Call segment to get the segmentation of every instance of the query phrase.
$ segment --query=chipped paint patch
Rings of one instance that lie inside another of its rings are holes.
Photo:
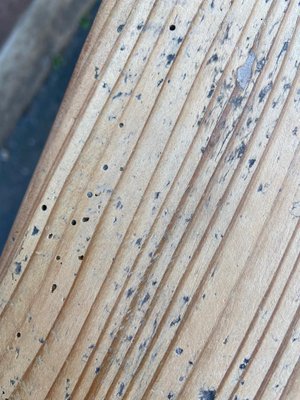
[[[251,50],[244,64],[237,69],[237,82],[242,90],[246,89],[250,81],[252,74],[252,70],[253,64],[256,58],[255,53]]]

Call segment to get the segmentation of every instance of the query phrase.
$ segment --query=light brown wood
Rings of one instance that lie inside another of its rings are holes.
[[[286,1],[108,0],[103,3],[72,80],[51,135],[21,209],[1,261],[0,307],[0,385],[2,399],[206,399],[300,399],[299,373],[300,327],[299,316],[300,275],[299,256],[300,232],[299,165],[299,113],[300,109],[299,56],[299,1]]]

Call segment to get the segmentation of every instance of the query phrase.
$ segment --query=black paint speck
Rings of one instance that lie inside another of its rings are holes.
[[[82,220],[82,222],[88,222],[89,221],[89,217],[83,217]]]
[[[201,389],[200,392],[199,400],[215,400],[216,396],[216,390],[212,389],[208,389],[208,390]]]
[[[178,348],[177,347],[175,351],[177,355],[181,355],[183,353],[183,349],[179,347]]]
[[[179,315],[178,317],[173,320],[170,324],[171,327],[177,325],[181,320],[181,316]]]
[[[122,96],[123,92],[118,92],[117,94],[112,97],[112,101],[113,100]]]
[[[125,386],[126,385],[122,382],[120,385],[119,390],[117,394],[120,398],[121,397],[123,393]]]
[[[216,52],[215,54],[213,54],[211,58],[208,60],[207,65],[212,63],[218,61],[218,56]]]
[[[213,85],[211,85],[211,88],[207,96],[209,98],[211,98],[214,92],[215,88],[215,86]]]
[[[96,367],[95,372],[95,374],[99,374],[100,370],[100,367]]]
[[[39,230],[35,225],[32,232],[32,236],[34,236],[38,234]]]
[[[53,284],[51,288],[51,293],[52,293],[57,289],[57,285],[55,284]]]
[[[248,163],[249,168],[251,168],[254,164],[256,161],[256,159],[250,159],[249,158]]]
[[[155,199],[158,199],[160,195],[160,192],[156,192],[155,195]]]
[[[150,298],[150,294],[147,292],[145,296],[142,301],[141,305],[143,305],[148,302],[148,301]]]
[[[18,275],[20,274],[22,270],[22,266],[20,262],[15,262],[15,274]]]
[[[42,205],[41,209],[44,211],[48,210],[47,209],[47,205],[43,204],[45,205]]]
[[[138,238],[135,243],[137,246],[141,246],[142,240],[142,238]]]
[[[123,28],[124,28],[125,24],[122,24],[118,26],[117,31],[118,33],[122,32]]]
[[[88,193],[87,191],[87,197],[90,198],[93,196],[93,193],[89,191]]]
[[[246,146],[244,142],[242,142],[240,146],[237,148],[236,153],[237,158],[241,158],[245,152],[246,148]]]
[[[183,300],[185,303],[189,302],[190,299],[189,296],[185,296],[184,295]]]
[[[159,87],[163,81],[163,79],[160,79],[157,84],[157,87]]]
[[[167,65],[166,63],[167,66],[170,65],[175,58],[175,54],[169,54],[167,57]]]
[[[169,31],[174,31],[176,28],[176,26],[172,24],[173,25],[170,25],[169,29],[171,30]]]
[[[263,184],[261,183],[258,188],[257,191],[258,192],[262,192],[263,190]]]
[[[129,288],[127,291],[127,293],[126,297],[128,298],[133,294],[134,290],[133,288]]]
[[[168,396],[167,394],[167,399],[171,400],[174,399],[174,393],[173,392],[169,392]]]
[[[106,165],[103,165],[103,169],[104,171],[108,170],[108,165],[104,164]]]

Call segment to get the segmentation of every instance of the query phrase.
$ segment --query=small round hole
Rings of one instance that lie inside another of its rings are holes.
[[[173,23],[172,25],[170,25],[169,29],[171,30],[169,31],[173,31],[177,28],[176,27]]]
[[[47,205],[43,204],[41,208],[42,208],[43,211],[46,211],[47,209]]]
[[[124,127],[124,123],[120,122],[122,123],[119,123],[119,127],[122,128]]]
[[[57,285],[55,284],[53,284],[51,288],[51,293],[52,293],[57,289]]]
[[[85,258],[83,257],[85,256],[82,255],[78,256],[79,261],[80,260],[83,260]]]
[[[74,227],[76,224],[77,223],[75,219],[74,218],[71,222],[71,223]]]
[[[19,338],[21,337],[21,333],[19,332],[15,335]]]
[[[106,170],[104,171],[108,170],[108,165],[106,164],[104,165],[103,166],[103,170]]]
[[[51,232],[48,236],[49,240],[50,239],[54,236],[53,235]]]
[[[88,198],[90,198],[94,195],[93,194],[92,192],[88,192],[87,195]]]
[[[58,255],[56,257],[57,262],[58,261],[62,258]]]
[[[89,217],[83,217],[82,220],[82,222],[88,222],[89,221]]]

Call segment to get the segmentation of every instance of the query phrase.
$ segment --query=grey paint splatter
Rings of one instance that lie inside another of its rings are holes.
[[[22,270],[22,266],[20,262],[15,262],[15,274],[19,275],[20,274]]]
[[[292,203],[292,207],[290,209],[290,213],[295,217],[299,218],[300,216],[300,201],[296,201]]]
[[[252,51],[251,50],[244,64],[237,69],[237,81],[239,85],[242,90],[246,89],[250,81],[252,74],[252,68],[256,57],[254,52]]]

